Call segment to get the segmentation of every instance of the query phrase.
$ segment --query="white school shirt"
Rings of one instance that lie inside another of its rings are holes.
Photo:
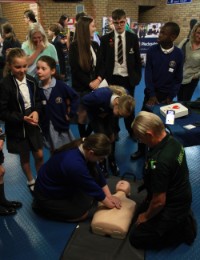
[[[20,91],[20,93],[24,102],[24,104],[25,110],[31,107],[31,102],[29,90],[26,79],[26,75],[22,81],[19,81],[17,78],[16,80],[18,84]]]
[[[126,56],[126,47],[125,30],[122,34],[118,34],[115,30],[115,41],[114,39],[115,45],[115,55],[114,59],[115,59],[114,65],[114,69],[113,73],[114,75],[118,75],[123,77],[127,77],[128,75],[127,67]],[[118,63],[118,44],[119,40],[118,36],[121,35],[122,42],[123,46],[123,63],[121,64]]]

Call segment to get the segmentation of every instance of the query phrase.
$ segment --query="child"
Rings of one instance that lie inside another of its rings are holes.
[[[19,154],[22,169],[27,179],[27,184],[31,191],[33,192],[35,180],[34,180],[30,166],[30,151],[32,152],[34,159],[37,172],[43,163],[42,138],[38,124],[39,120],[40,101],[37,84],[34,78],[26,74],[28,66],[26,54],[21,48],[14,48],[9,51],[6,61],[5,70],[7,74],[0,83],[0,119],[5,121],[5,129],[8,153],[15,153]]]
[[[115,117],[128,117],[133,111],[135,106],[135,102],[133,97],[127,94],[127,91],[123,87],[119,86],[112,86],[106,87],[99,88],[85,95],[82,99],[82,105],[86,108],[87,112],[92,129],[96,133],[103,133],[107,135],[110,139],[112,144],[112,152],[108,159],[109,165],[113,175],[119,175],[119,170],[116,164],[114,155],[115,149],[115,138],[116,140],[115,131]],[[101,165],[107,176],[106,161],[104,159],[104,163]]]
[[[4,141],[5,139],[5,135],[3,132],[1,126],[0,129],[0,216],[11,215],[16,213],[16,208],[20,208],[22,205],[22,203],[17,201],[9,201],[5,198],[4,189],[4,184],[3,177],[5,173],[5,170],[3,166],[2,165],[4,161],[3,148]]]
[[[38,59],[37,65],[37,74],[40,81],[39,83],[40,89],[40,95],[42,102],[42,106],[43,110],[42,114],[41,124],[44,136],[46,146],[50,148],[51,152],[58,148],[62,145],[72,141],[74,138],[69,128],[70,120],[76,113],[77,108],[79,100],[78,95],[73,89],[68,86],[62,81],[55,78],[56,74],[56,63],[54,59],[48,56],[43,56]]]
[[[173,22],[166,22],[161,28],[158,38],[158,44],[153,45],[148,49],[147,56],[145,71],[145,81],[144,98],[142,110],[151,111],[151,106],[159,104],[170,104],[178,93],[179,89],[181,85],[183,74],[183,56],[180,49],[174,45],[174,42],[178,36],[180,32],[180,28],[178,24]],[[138,159],[140,157],[145,155],[145,145],[141,143],[138,143],[138,150],[130,156],[132,160]]]
[[[104,177],[100,171],[99,173],[96,162],[106,157],[111,152],[111,146],[109,138],[102,134],[94,134],[84,138],[75,140],[68,144],[63,146],[53,154],[53,155],[40,169],[36,183],[34,200],[32,206],[35,212],[51,219],[62,221],[74,221],[74,222],[83,220],[87,217],[92,205],[94,201],[101,201],[105,207],[121,209],[121,203],[120,199],[112,195]]]
[[[53,24],[49,26],[48,30],[48,34],[51,39],[52,44],[55,46],[58,56],[59,63],[60,69],[61,78],[64,80],[66,79],[66,70],[65,55],[63,49],[63,44],[61,42],[60,32],[61,32],[60,26],[57,24]]]
[[[2,25],[2,28],[3,40],[4,38],[3,43],[2,54],[4,58],[4,62],[5,61],[7,52],[12,48],[16,47],[21,48],[21,44],[17,38],[14,31],[13,27],[10,23],[6,23]]]

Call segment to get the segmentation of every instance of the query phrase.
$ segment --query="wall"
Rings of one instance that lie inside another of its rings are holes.
[[[17,36],[17,37],[20,41],[24,41],[27,33],[28,27],[24,22],[23,16],[23,12],[28,9],[29,9],[29,5],[25,3],[2,3],[1,6],[3,17],[7,18],[10,23],[14,26],[14,30]]]
[[[132,1],[132,4],[130,6],[130,0],[123,0],[123,3],[118,0],[112,2],[108,0],[84,0],[83,2],[75,3],[57,3],[52,0],[38,0],[38,10],[40,14],[40,21],[46,30],[51,23],[57,22],[61,14],[65,13],[71,17],[75,17],[76,13],[76,4],[83,4],[85,8],[85,12],[89,15],[95,17],[97,29],[101,35],[102,21],[102,16],[110,16],[113,9],[118,8],[122,8],[126,11],[128,16],[137,21],[138,17],[138,5],[135,3],[138,1]],[[27,9],[29,9],[29,5],[22,3],[2,3],[1,5],[3,16],[7,18],[14,26],[14,31],[15,29],[16,34],[20,41],[24,41],[27,33],[28,28],[25,24],[23,18],[23,12]]]
[[[164,23],[169,21],[173,21],[179,24],[181,31],[179,36],[176,42],[178,42],[183,38],[187,36],[189,31],[189,24],[190,20],[194,18],[200,21],[200,1],[198,0],[192,0],[192,3],[184,4],[180,4],[166,5],[166,0],[158,0],[157,2],[157,6],[145,12],[139,14],[139,20],[143,22],[160,22]]]
[[[126,12],[128,17],[135,21],[144,22],[162,22],[173,21],[178,23],[181,27],[181,32],[180,37],[176,40],[179,41],[188,34],[189,26],[189,22],[191,18],[195,18],[200,20],[200,7],[199,0],[192,0],[192,4],[166,5],[166,0],[157,0],[156,3],[157,3],[156,7],[146,11],[139,12],[139,7],[144,1],[142,2],[139,0],[92,0],[84,0],[83,2],[75,3],[57,3],[52,0],[38,0],[38,6],[40,17],[40,21],[43,25],[46,30],[51,23],[57,22],[61,14],[65,13],[74,18],[76,14],[76,4],[83,4],[85,7],[85,12],[95,17],[96,21],[97,30],[101,33],[102,19],[103,16],[110,16],[113,9],[118,8],[123,8]],[[27,33],[27,27],[24,22],[23,17],[23,12],[27,9],[29,9],[29,5],[21,3],[2,3],[1,6],[3,16],[7,18],[14,26],[15,31],[18,38],[23,42],[25,38]],[[155,4],[155,1],[145,1],[145,3],[150,4]]]

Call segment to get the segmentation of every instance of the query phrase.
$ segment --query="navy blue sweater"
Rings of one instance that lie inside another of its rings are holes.
[[[51,121],[54,127],[58,132],[67,131],[69,128],[69,124],[70,122],[66,120],[67,110],[67,99],[71,100],[70,101],[70,113],[67,115],[71,118],[76,114],[78,105],[79,103],[79,97],[77,93],[70,87],[66,85],[63,81],[57,80],[56,81],[56,85],[52,89],[49,99],[47,100],[43,92],[43,88],[40,88],[40,96],[42,103],[42,104],[41,127],[43,131],[44,134],[48,132],[49,128],[49,122]]]
[[[149,49],[147,53],[147,59],[145,71],[145,77],[146,91],[150,97],[155,96],[155,92],[156,88],[159,92],[166,93],[166,99],[168,96],[171,100],[176,96],[179,90],[182,81],[183,73],[183,56],[181,51],[178,47],[174,46],[174,50],[170,53],[166,54],[161,50],[160,45],[156,44]]]
[[[83,97],[81,101],[82,103],[85,107],[87,111],[89,119],[91,120],[95,118],[104,113],[109,114],[113,113],[113,111],[110,105],[111,99],[111,98],[113,94],[112,90],[107,87],[101,87],[103,88],[99,88],[87,94]]]
[[[101,201],[105,199],[105,195],[102,189],[106,184],[106,181],[101,172],[99,172],[98,185],[95,180],[90,174],[87,166],[87,162],[82,154],[78,148],[77,148],[66,151],[60,152],[52,156],[40,169],[37,177],[35,186],[35,190],[39,191],[42,195],[48,198],[55,199],[61,199],[73,197],[76,193],[80,190],[84,192],[88,195],[95,198],[96,200]]]

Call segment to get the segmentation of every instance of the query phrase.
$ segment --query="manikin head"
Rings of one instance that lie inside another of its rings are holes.
[[[122,191],[127,195],[125,196],[130,196],[131,192],[130,194],[130,184],[129,182],[124,180],[120,180],[116,185],[116,192],[121,191]]]

